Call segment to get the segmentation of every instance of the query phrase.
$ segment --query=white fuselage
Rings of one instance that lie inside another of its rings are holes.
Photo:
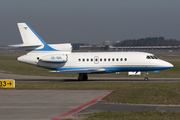
[[[157,59],[154,57],[149,58],[146,56],[154,56],[153,54],[141,52],[90,52],[70,53],[63,53],[59,52],[53,53],[41,53],[35,52],[37,53],[30,53],[26,55],[24,55],[18,58],[18,61],[27,63],[35,65],[41,67],[53,70],[60,71],[60,72],[64,70],[88,69],[99,68],[104,68],[106,71],[104,73],[118,72],[125,71],[152,71],[166,69],[173,67],[173,65],[163,60]],[[64,62],[57,62],[59,58],[61,58],[62,55],[67,57],[67,60]],[[52,60],[47,61],[43,61],[42,57],[48,59],[48,55],[50,59],[54,59],[51,61]],[[55,59],[58,58],[57,60]],[[79,72],[74,72],[77,73]]]

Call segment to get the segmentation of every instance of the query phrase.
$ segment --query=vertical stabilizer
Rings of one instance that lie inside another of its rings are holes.
[[[20,33],[23,43],[21,44],[14,45],[10,45],[8,46],[17,47],[36,47],[41,46],[46,44],[38,34],[26,23],[17,23]]]
[[[40,35],[37,35],[33,29],[31,29],[29,25],[25,23],[17,23],[19,29],[23,42],[23,44],[31,46],[32,45],[36,45],[39,46],[44,44],[41,42],[45,42],[38,36]]]

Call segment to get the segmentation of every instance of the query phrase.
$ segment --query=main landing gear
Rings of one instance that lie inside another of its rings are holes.
[[[79,73],[79,75],[78,80],[83,81],[89,80],[88,79],[87,73]]]
[[[148,74],[148,71],[146,71],[144,81],[148,81],[148,76],[147,78]]]

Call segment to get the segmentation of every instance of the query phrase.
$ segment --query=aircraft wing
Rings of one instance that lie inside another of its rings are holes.
[[[92,69],[82,69],[68,70],[60,70],[60,73],[95,73],[106,72],[106,69],[102,68],[94,68]]]

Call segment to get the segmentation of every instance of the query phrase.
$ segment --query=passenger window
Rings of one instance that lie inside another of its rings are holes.
[[[110,58],[107,60],[110,61]]]
[[[111,60],[114,61],[114,58]]]
[[[98,61],[97,57],[95,60],[96,61]]]
[[[100,61],[102,61],[102,58],[100,58]]]
[[[79,63],[81,60],[82,59],[79,59]]]
[[[122,61],[123,61],[122,57],[121,60]]]
[[[118,57],[116,60],[117,61],[119,61]]]
[[[104,61],[106,61],[106,58],[104,58]]]
[[[91,60],[92,61],[93,61],[92,57]]]
[[[127,61],[127,58],[125,58],[125,61]]]
[[[85,60],[86,59],[83,59],[83,63]]]
[[[89,61],[89,59],[86,60]]]

